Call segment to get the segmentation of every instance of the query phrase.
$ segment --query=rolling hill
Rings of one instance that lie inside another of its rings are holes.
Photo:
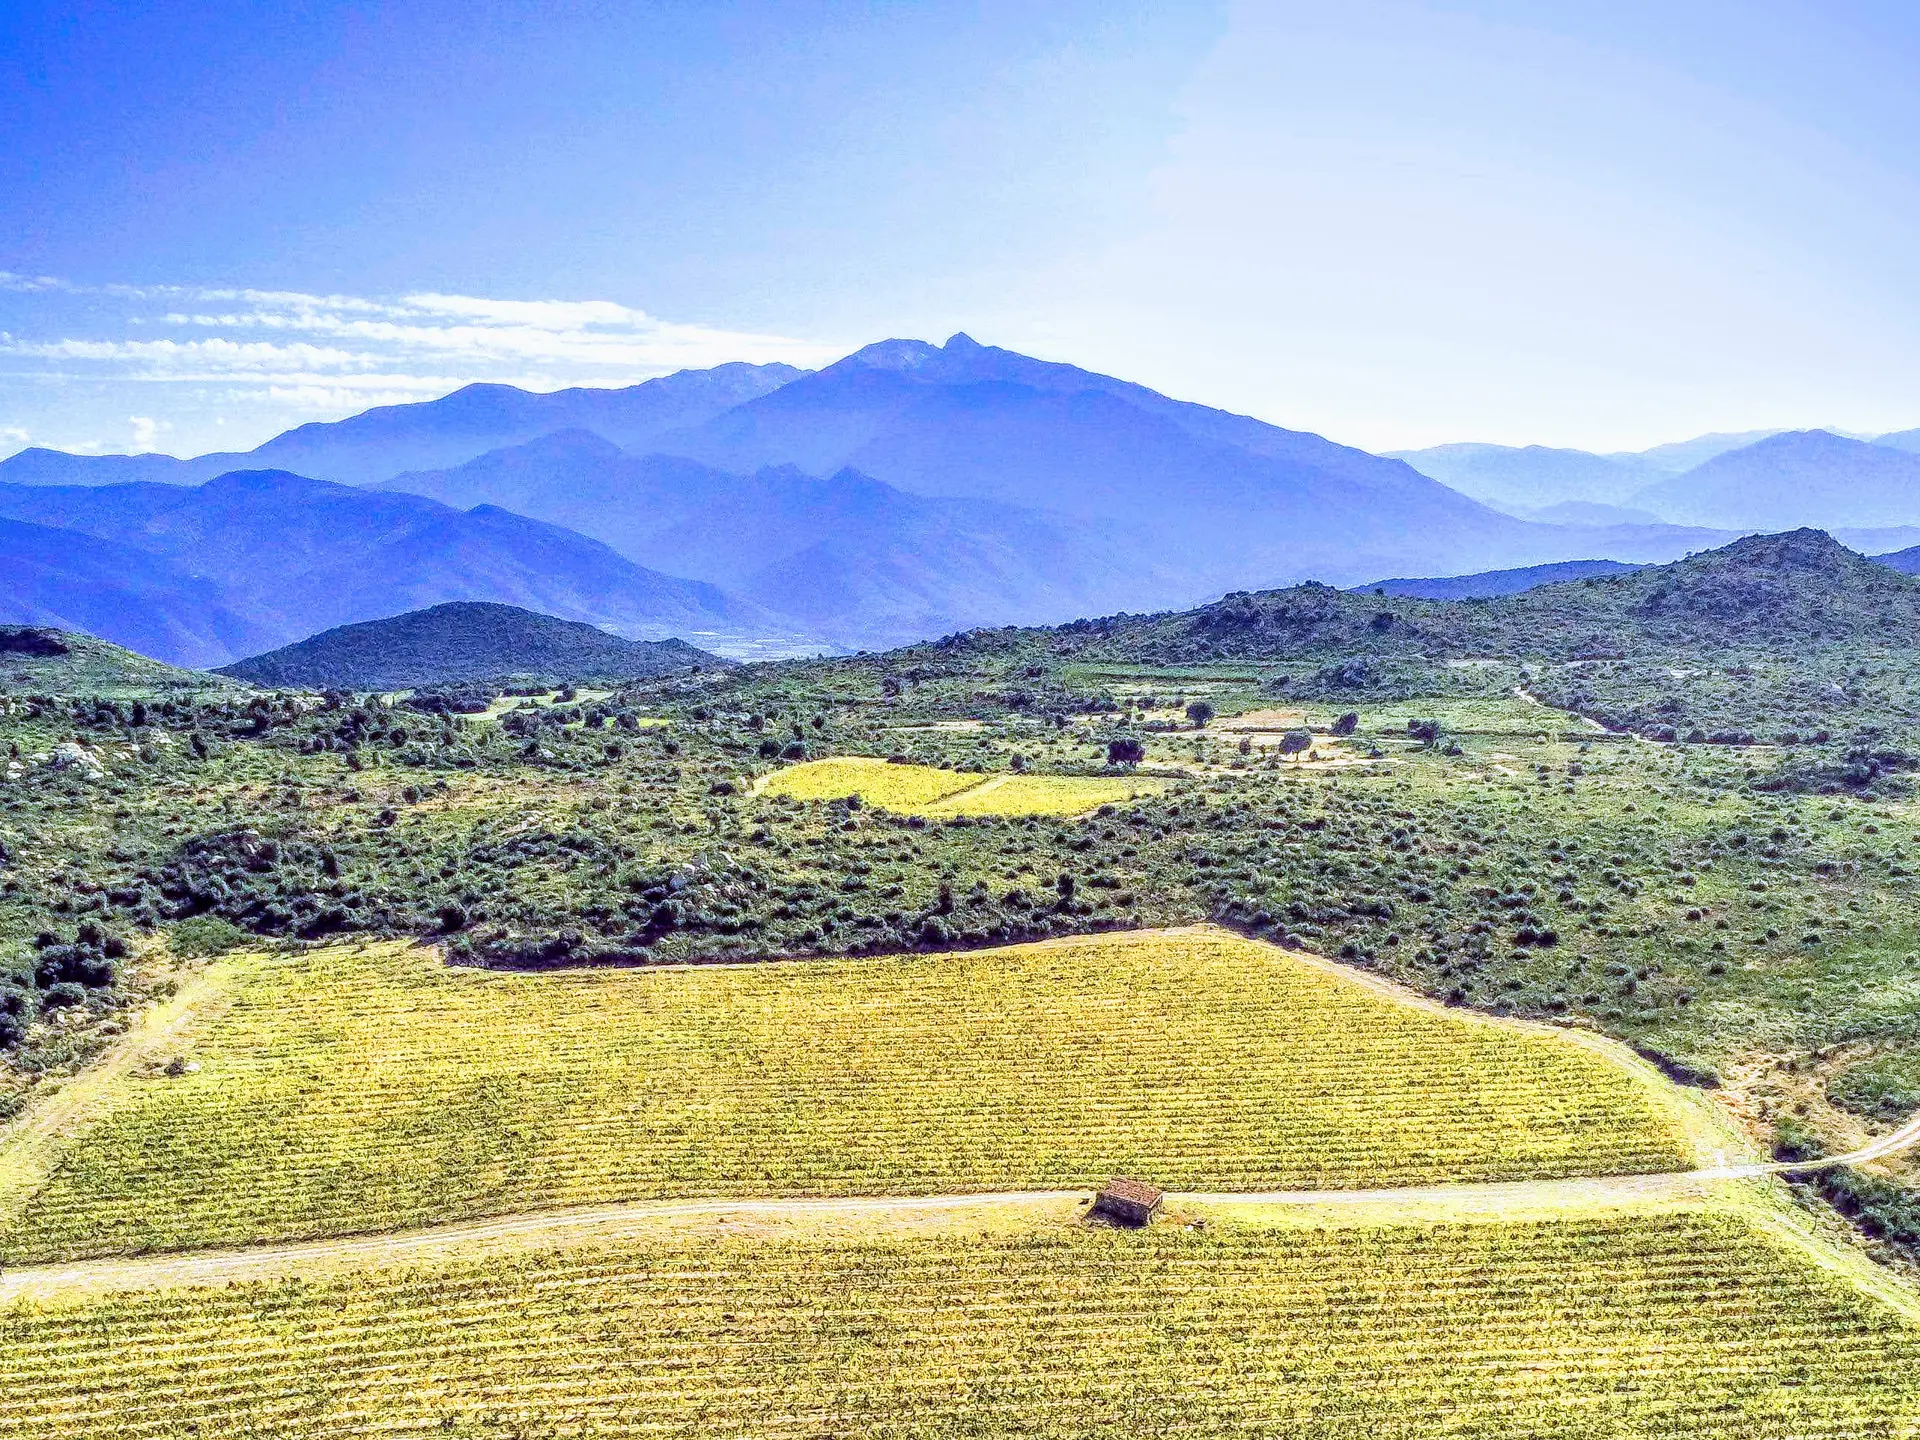
[[[1040,631],[984,630],[907,653],[942,664],[967,656],[1013,668],[1059,663],[1138,666],[1260,664],[1263,691],[1289,700],[1368,705],[1415,696],[1524,692],[1546,704],[1650,739],[1749,744],[1763,737],[1784,747],[1854,735],[1865,749],[1827,772],[1789,770],[1781,783],[1820,788],[1867,784],[1886,766],[1911,769],[1920,759],[1874,741],[1876,729],[1920,733],[1920,711],[1906,654],[1920,625],[1920,580],[1847,549],[1821,531],[1803,530],[1745,538],[1672,564],[1551,584],[1486,599],[1440,600],[1346,592],[1315,583],[1260,593],[1236,593],[1196,610],[1150,616],[1113,616]]]
[[[492,600],[608,628],[634,639],[696,638],[750,650],[772,639],[801,643],[790,624],[711,586],[642,568],[588,537],[488,506],[464,512],[414,495],[380,493],[274,471],[235,472],[196,487],[145,484],[89,488],[0,486],[0,516],[83,534],[149,557],[143,574],[159,577],[135,592],[153,591],[165,581],[248,617],[247,639],[226,635],[188,656],[183,646],[130,629],[131,618],[100,623],[105,637],[133,645],[136,634],[161,658],[214,664],[302,638],[331,626],[405,612],[449,600]],[[102,596],[119,597],[129,589],[106,564],[94,582]]]
[[[118,697],[137,697],[178,692],[234,691],[241,688],[225,677],[171,666],[84,633],[49,626],[0,624],[0,692]]]
[[[382,690],[521,677],[561,682],[642,678],[725,666],[730,663],[677,640],[637,643],[578,622],[562,620],[509,605],[479,602],[450,602],[396,616],[337,627],[288,646],[221,667],[218,673],[265,687],[321,689]]]
[[[1257,593],[1239,592],[1189,612],[1085,620],[1044,633],[1055,653],[1116,661],[1166,663],[1253,659],[1304,659],[1333,654],[1437,660],[1465,656],[1537,657],[1560,661],[1673,651],[1713,655],[1742,646],[1792,653],[1835,644],[1904,642],[1920,629],[1920,581],[1848,549],[1821,531],[1806,529],[1746,538],[1677,562],[1539,586],[1521,592],[1466,602],[1344,591],[1316,583]],[[1031,643],[1043,633],[1007,631],[961,638],[956,644],[998,647]]]

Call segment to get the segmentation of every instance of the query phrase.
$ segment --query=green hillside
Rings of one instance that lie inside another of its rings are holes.
[[[228,678],[176,668],[84,634],[47,627],[0,625],[0,692],[28,694],[66,694],[111,697],[159,693],[232,692],[242,688]]]
[[[1486,600],[1438,601],[1342,591],[1312,583],[1276,591],[1234,594],[1187,613],[1086,620],[1047,631],[983,631],[922,648],[918,653],[1165,666],[1260,662],[1267,691],[1300,700],[1505,692],[1517,686],[1553,705],[1652,738],[1800,743],[1869,727],[1920,727],[1910,644],[1920,627],[1920,581],[1848,550],[1818,530],[1746,538],[1678,562],[1619,575],[1591,577]]]
[[[1237,592],[1202,608],[1176,614],[1081,621],[1052,630],[1052,650],[1088,658],[1168,663],[1307,657],[1363,651],[1430,658],[1500,655],[1569,661],[1626,648],[1704,649],[1902,640],[1920,623],[1920,581],[1854,553],[1818,530],[1749,537],[1674,563],[1616,575],[1589,577],[1486,600],[1439,601],[1339,590],[1313,582],[1273,592]]]
[[[520,679],[561,682],[626,680],[725,668],[730,663],[676,639],[657,642],[631,641],[580,622],[565,621],[512,606],[478,602],[452,602],[384,619],[337,627],[297,643],[223,667],[220,673],[267,687],[380,691],[441,684]]]

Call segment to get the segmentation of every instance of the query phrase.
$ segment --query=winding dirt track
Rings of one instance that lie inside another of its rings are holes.
[[[461,1221],[416,1230],[313,1240],[240,1249],[196,1251],[26,1267],[0,1273],[0,1302],[120,1291],[192,1287],[307,1276],[357,1268],[388,1268],[669,1233],[788,1235],[950,1228],[954,1223],[1072,1218],[1091,1197],[1085,1189],[937,1195],[791,1199],[731,1198],[626,1203]],[[1315,1223],[1412,1223],[1433,1219],[1463,1220],[1703,1201],[1728,1182],[1810,1172],[1889,1156],[1920,1144],[1920,1115],[1898,1130],[1850,1154],[1797,1163],[1742,1163],[1664,1174],[1325,1191],[1170,1193],[1166,1201],[1171,1212],[1264,1211]]]

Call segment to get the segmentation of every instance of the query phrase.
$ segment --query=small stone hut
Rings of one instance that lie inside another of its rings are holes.
[[[1093,1202],[1092,1213],[1122,1225],[1137,1227],[1147,1225],[1163,1202],[1162,1191],[1141,1181],[1116,1176],[1102,1188]]]

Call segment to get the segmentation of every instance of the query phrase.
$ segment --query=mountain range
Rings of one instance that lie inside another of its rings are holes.
[[[1878,528],[1920,525],[1920,454],[1817,430],[1784,433],[1716,457],[1694,469],[1638,493],[1634,503],[1680,522],[1739,529],[1782,530],[1799,526]]]
[[[1190,604],[1243,582],[1323,576],[1352,583],[1397,566],[1473,568],[1592,552],[1595,534],[1518,521],[1433,482],[1407,466],[1307,434],[1164,397],[1139,385],[981,345],[960,334],[941,346],[906,340],[884,341],[701,423],[655,437],[649,456],[578,433],[554,434],[444,471],[408,473],[385,484],[459,504],[494,503],[590,533],[639,563],[709,579],[848,645],[888,644],[945,630]],[[1631,559],[1668,558],[1724,537],[1702,530],[1632,525],[1608,528],[1598,543]]]
[[[1185,401],[1070,365],[1035,359],[956,335],[944,344],[883,340],[818,371],[734,364],[619,388],[536,394],[493,384],[289,431],[241,457],[76,456],[31,449],[0,462],[0,518],[72,532],[140,553],[118,595],[111,564],[92,563],[88,579],[64,578],[57,557],[16,535],[21,567],[32,550],[38,610],[131,642],[136,611],[155,654],[186,664],[215,664],[322,630],[454,600],[501,602],[592,624],[632,639],[682,638],[733,657],[888,646],[963,629],[1185,607],[1235,589],[1314,579],[1351,586],[1381,575],[1459,575],[1595,557],[1654,564],[1721,543],[1745,527],[1702,486],[1695,508],[1641,506],[1639,497],[1711,470],[1826,441],[1708,437],[1631,457],[1459,447],[1414,455],[1421,464],[1473,474],[1558,467],[1539,514],[1510,514],[1399,460]],[[1920,458],[1891,447],[1861,446],[1900,465]],[[1712,523],[1665,524],[1673,508]],[[1878,525],[1896,509],[1849,510]],[[83,619],[77,594],[100,591]],[[1887,535],[1889,550],[1920,536]]]
[[[188,666],[211,665],[271,642],[272,633],[236,609],[220,587],[139,549],[64,528],[0,519],[0,614],[12,624],[49,627],[103,637],[145,655]]]

